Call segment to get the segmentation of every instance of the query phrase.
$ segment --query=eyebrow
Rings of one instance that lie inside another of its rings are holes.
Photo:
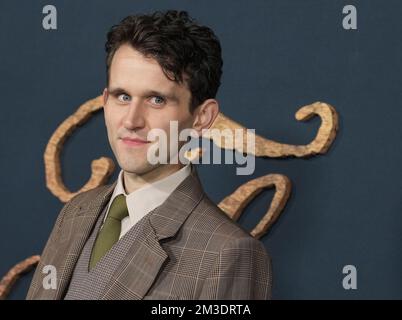
[[[173,93],[165,93],[160,91],[154,90],[148,90],[144,92],[143,96],[147,97],[152,96],[159,96],[163,97],[167,99],[178,103],[179,102],[179,98]],[[121,94],[124,93],[128,94],[128,90],[123,89],[125,88],[117,87],[113,88],[113,87],[108,90],[109,92],[112,96],[116,96]]]

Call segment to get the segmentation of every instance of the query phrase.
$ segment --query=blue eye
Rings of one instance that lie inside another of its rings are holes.
[[[122,102],[128,102],[132,99],[131,98],[129,95],[125,94],[121,94],[118,96],[118,100]]]
[[[165,101],[166,100],[162,97],[158,96],[154,96],[151,98],[151,102],[154,104],[158,105],[162,105]]]

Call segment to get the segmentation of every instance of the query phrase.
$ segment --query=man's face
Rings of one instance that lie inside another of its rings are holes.
[[[170,121],[174,120],[178,121],[178,129],[191,128],[193,119],[189,109],[191,93],[185,84],[179,84],[167,78],[156,60],[144,56],[129,45],[122,45],[115,53],[110,67],[109,86],[104,92],[104,112],[109,142],[119,164],[124,171],[137,174],[145,174],[161,164],[152,165],[147,160],[147,151],[153,142],[147,142],[147,135],[150,130],[156,128],[164,130],[170,143],[169,128]]]

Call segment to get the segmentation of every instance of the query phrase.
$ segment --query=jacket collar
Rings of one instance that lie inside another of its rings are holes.
[[[188,216],[199,202],[204,194],[195,166],[191,164],[191,172],[178,186],[161,205],[150,212],[150,222],[154,230],[158,240],[161,240],[175,235]],[[87,214],[93,212],[98,216],[109,202],[117,183],[117,180],[112,184],[104,187],[94,199],[88,203],[88,207],[80,207],[80,214]]]

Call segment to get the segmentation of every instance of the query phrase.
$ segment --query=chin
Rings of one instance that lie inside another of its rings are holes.
[[[145,174],[153,170],[159,166],[158,164],[153,165],[147,162],[134,164],[133,163],[129,163],[125,162],[127,163],[119,163],[120,166],[123,171],[134,174],[141,175]]]

